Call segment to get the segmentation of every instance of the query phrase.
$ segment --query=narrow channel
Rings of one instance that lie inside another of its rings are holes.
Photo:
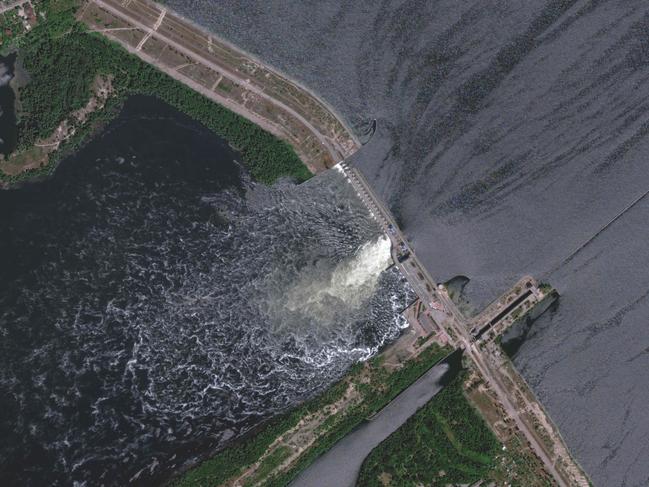
[[[0,154],[6,157],[16,149],[18,128],[16,124],[15,103],[16,96],[10,84],[13,77],[16,54],[12,53],[6,56],[0,56]]]
[[[336,444],[333,448],[319,458],[296,478],[290,487],[354,487],[363,462],[373,449],[377,447],[438,393],[461,371],[462,350],[457,350],[429,370],[370,420],[363,424]]]

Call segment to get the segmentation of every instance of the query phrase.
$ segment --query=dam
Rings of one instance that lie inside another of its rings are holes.
[[[168,0],[166,4],[313,89],[336,109],[359,135],[377,120],[375,137],[354,156],[354,163],[390,209],[421,260],[442,283],[458,275],[468,276],[467,297],[480,310],[527,273],[553,284],[562,296],[558,306],[537,320],[513,360],[556,423],[569,446],[596,486],[646,485],[645,446],[649,431],[644,405],[649,401],[647,389],[649,303],[646,272],[649,205],[645,197],[590,242],[592,237],[649,188],[646,159],[649,76],[646,38],[649,10],[647,2],[527,1],[494,2],[489,9],[480,1],[351,3],[334,0],[314,2],[267,1],[263,10],[253,0]],[[590,243],[568,262],[562,262],[585,242]],[[619,397],[628,398],[621,408]]]
[[[413,297],[401,274],[389,269],[391,246],[343,176],[332,170],[297,186],[285,180],[270,188],[252,182],[232,149],[205,128],[155,99],[134,96],[104,132],[78,153],[62,162],[52,178],[0,194],[0,329],[4,338],[0,358],[0,405],[5,413],[0,421],[4,447],[0,449],[0,476],[7,485],[34,483],[111,483],[159,486],[174,471],[196,461],[332,384],[354,363],[367,358],[399,335],[405,323],[399,313]]]

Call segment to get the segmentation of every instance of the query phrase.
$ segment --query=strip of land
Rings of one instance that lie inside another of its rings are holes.
[[[155,96],[204,125],[226,141],[240,153],[242,163],[256,182],[272,184],[279,178],[288,177],[299,183],[309,179],[316,170],[307,168],[292,146],[258,125],[168,75],[124,49],[121,45],[98,33],[92,32],[76,19],[89,4],[80,0],[32,0],[38,21],[30,25],[31,17],[21,18],[15,10],[0,15],[0,30],[9,35],[7,50],[17,49],[16,76],[12,81],[15,97],[15,109],[18,121],[18,141],[10,154],[0,156],[0,190],[30,179],[49,176],[64,157],[82,146],[118,113],[124,100],[131,95]],[[110,80],[109,88],[103,95],[98,80]],[[156,21],[161,23],[167,16],[161,14]]]
[[[377,196],[359,171],[342,162],[340,168],[346,175],[373,216],[391,238],[394,258],[403,274],[408,280],[421,300],[437,317],[437,322],[444,330],[451,346],[464,349],[476,381],[498,402],[499,415],[509,427],[513,426],[524,438],[525,442],[542,462],[546,471],[550,474],[556,485],[588,487],[589,482],[585,474],[571,456],[557,429],[525,382],[494,342],[497,337],[518,318],[532,311],[536,305],[543,306],[542,302],[552,290],[546,286],[540,286],[530,277],[525,277],[508,292],[475,318],[470,320],[460,311],[443,286],[438,285],[419,261],[389,211]]]
[[[161,6],[147,0],[89,0],[77,16],[92,29],[119,43],[130,52],[212,100],[247,118],[289,143],[312,172],[316,173],[331,167],[355,152],[359,146],[358,141],[337,115],[311,92],[245,53]]]
[[[450,348],[442,347],[431,341],[418,347],[397,366],[385,367],[383,355],[353,367],[345,378],[318,397],[299,406],[285,416],[273,419],[253,436],[237,442],[183,475],[172,484],[176,487],[194,487],[200,485],[222,485],[232,487],[260,485],[277,487],[286,485],[319,456],[365,421],[371,418],[433,366],[450,353]]]

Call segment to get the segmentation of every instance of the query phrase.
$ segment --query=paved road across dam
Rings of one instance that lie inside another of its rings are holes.
[[[346,175],[363,202],[374,217],[385,230],[392,242],[393,249],[400,248],[408,252],[408,259],[402,262],[395,258],[395,263],[424,303],[438,303],[449,318],[445,324],[455,346],[464,349],[476,369],[489,385],[503,407],[508,417],[512,419],[548,472],[559,486],[576,485],[585,487],[589,482],[578,466],[574,463],[560,436],[555,433],[551,448],[544,444],[529,419],[524,418],[510,394],[523,397],[520,390],[516,393],[508,389],[506,384],[511,382],[500,369],[493,354],[479,347],[469,333],[470,327],[466,318],[449,297],[445,289],[440,289],[418,258],[388,209],[374,192],[360,172],[343,161],[336,167]],[[533,398],[524,399],[523,411],[533,409],[539,403]],[[543,413],[545,424],[551,424],[551,420]],[[518,377],[516,383],[525,384],[523,380]],[[557,467],[563,463],[561,471]]]
[[[319,458],[298,476],[290,487],[354,487],[363,462],[370,452],[394,432],[440,391],[459,371],[462,351],[458,349],[445,359],[430,369],[375,416],[338,442],[333,448]]]

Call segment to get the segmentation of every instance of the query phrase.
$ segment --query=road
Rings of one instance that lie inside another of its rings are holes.
[[[159,17],[153,27],[149,29],[147,33],[138,44],[135,51],[140,51],[144,45],[149,39],[153,33],[157,31],[165,17],[167,12],[167,10],[163,8],[160,13]]]
[[[30,3],[30,0],[19,0],[6,4],[0,4],[0,14],[4,13],[24,4]]]
[[[194,50],[167,37],[158,30],[164,17],[159,18],[160,23],[152,26],[143,24],[126,10],[119,0],[91,0],[97,5],[146,33],[147,35],[133,52],[139,56],[145,41],[152,37],[165,43],[199,63],[217,72],[223,73],[229,78],[249,91],[260,97],[298,120],[309,130],[331,155],[334,161],[351,155],[335,141],[324,135],[303,116],[295,110],[267,93],[260,87],[254,84],[226,66],[212,62]],[[150,58],[145,60],[150,63]],[[270,70],[267,66],[263,67]]]
[[[363,201],[390,238],[395,250],[402,241],[410,253],[409,257],[402,263],[395,262],[420,298],[425,303],[436,301],[442,304],[444,310],[449,317],[448,325],[456,336],[454,345],[465,349],[465,355],[472,360],[476,368],[495,393],[507,413],[514,421],[519,429],[524,435],[535,453],[543,463],[547,471],[561,487],[569,486],[557,470],[553,461],[548,455],[528,426],[519,415],[517,409],[509,398],[498,370],[490,366],[491,362],[484,352],[479,349],[470,337],[466,319],[449,297],[446,292],[439,290],[435,282],[418,259],[414,251],[408,244],[389,211],[382,203],[359,171],[343,162],[337,167],[345,173]],[[414,262],[414,267],[408,262]]]

